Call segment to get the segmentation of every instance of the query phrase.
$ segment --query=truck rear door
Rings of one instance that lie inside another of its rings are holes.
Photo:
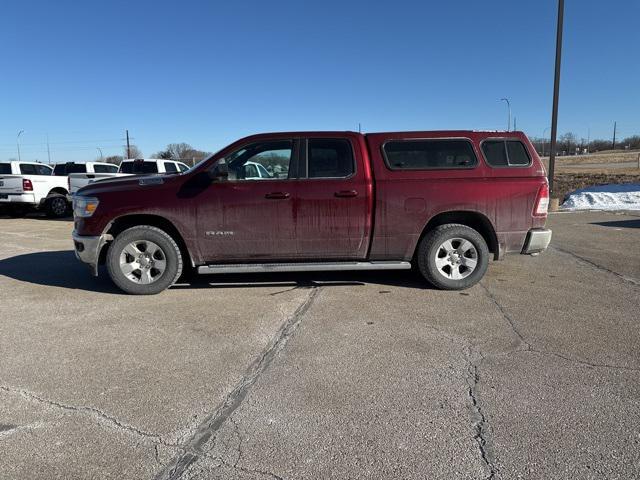
[[[357,134],[343,137],[309,137],[303,140],[299,178],[297,187],[295,208],[297,251],[299,258],[319,260],[326,259],[362,259],[366,257],[370,238],[372,203],[372,181],[366,151]]]

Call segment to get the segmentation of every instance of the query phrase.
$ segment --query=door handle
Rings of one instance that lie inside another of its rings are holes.
[[[290,194],[287,192],[273,192],[265,194],[265,198],[270,199],[286,199],[290,197]]]
[[[342,191],[338,191],[333,194],[337,197],[356,197],[359,193],[355,190],[340,190]]]

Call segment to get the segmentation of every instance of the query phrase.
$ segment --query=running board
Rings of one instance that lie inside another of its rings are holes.
[[[375,270],[405,270],[411,268],[411,263],[403,261],[383,261],[361,262],[353,261],[355,262],[325,262],[303,263],[273,263],[251,264],[217,264],[201,266],[196,270],[201,274],[253,273],[274,272],[303,272],[336,271]]]

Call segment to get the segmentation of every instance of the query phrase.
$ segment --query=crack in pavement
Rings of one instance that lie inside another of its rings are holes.
[[[484,357],[480,354],[480,360],[472,360],[471,347],[467,346],[467,352],[466,356],[468,365],[468,395],[471,405],[474,419],[473,426],[475,431],[474,438],[477,444],[482,459],[489,472],[486,480],[492,480],[495,478],[497,471],[495,464],[495,457],[489,429],[488,421],[480,404],[477,389],[480,380],[480,376],[478,370],[478,365]]]
[[[605,267],[583,257],[572,252],[568,250],[563,249],[553,245],[550,245],[548,248],[553,250],[559,253],[564,254],[573,258],[580,264],[585,264],[594,268],[600,271],[608,273],[616,276],[626,282],[632,284],[636,286],[640,286],[640,280],[624,275]]]
[[[158,480],[178,480],[188,468],[202,456],[207,456],[202,447],[215,435],[241,404],[262,373],[266,370],[277,355],[281,351],[300,324],[304,315],[309,309],[321,290],[319,287],[311,287],[308,296],[288,319],[282,325],[263,353],[251,363],[240,381],[219,406],[209,415],[205,419],[181,448],[182,453],[177,456],[162,470],[154,477]],[[276,478],[280,478],[273,474],[255,471]],[[221,463],[226,463],[218,458]]]
[[[505,321],[509,324],[512,330],[525,348],[516,348],[504,354],[488,354],[484,356],[494,356],[509,355],[520,352],[525,352],[536,353],[543,356],[551,356],[591,368],[601,368],[614,369],[628,371],[640,371],[640,368],[617,365],[611,364],[592,362],[574,358],[555,352],[542,350],[535,348],[521,333],[517,328],[514,321],[501,304],[497,300],[493,294],[483,283],[479,283],[486,293],[489,298],[500,312]]]
[[[76,406],[47,399],[26,390],[12,387],[4,385],[0,385],[0,390],[12,394],[17,394],[28,400],[69,412],[85,414],[100,423],[105,423],[117,429],[139,437],[142,437],[155,443],[164,445],[170,447],[178,448],[179,445],[169,443],[162,439],[160,435],[147,432],[122,422],[116,418],[94,407],[88,406]]]

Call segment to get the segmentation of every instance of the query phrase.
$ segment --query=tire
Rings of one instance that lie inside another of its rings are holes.
[[[120,233],[110,245],[107,253],[106,262],[109,275],[112,280],[120,289],[129,294],[142,295],[150,295],[159,293],[172,285],[181,276],[183,265],[182,256],[179,247],[172,237],[162,230],[153,226],[143,225],[130,228]]]
[[[489,252],[486,242],[480,233],[469,227],[459,224],[446,224],[437,227],[426,234],[421,241],[418,248],[416,261],[419,270],[423,277],[435,287],[445,290],[461,290],[471,287],[481,280],[488,268]]]
[[[45,211],[46,215],[50,218],[62,218],[68,216],[70,212],[69,203],[64,195],[60,194],[49,194],[45,200]]]

